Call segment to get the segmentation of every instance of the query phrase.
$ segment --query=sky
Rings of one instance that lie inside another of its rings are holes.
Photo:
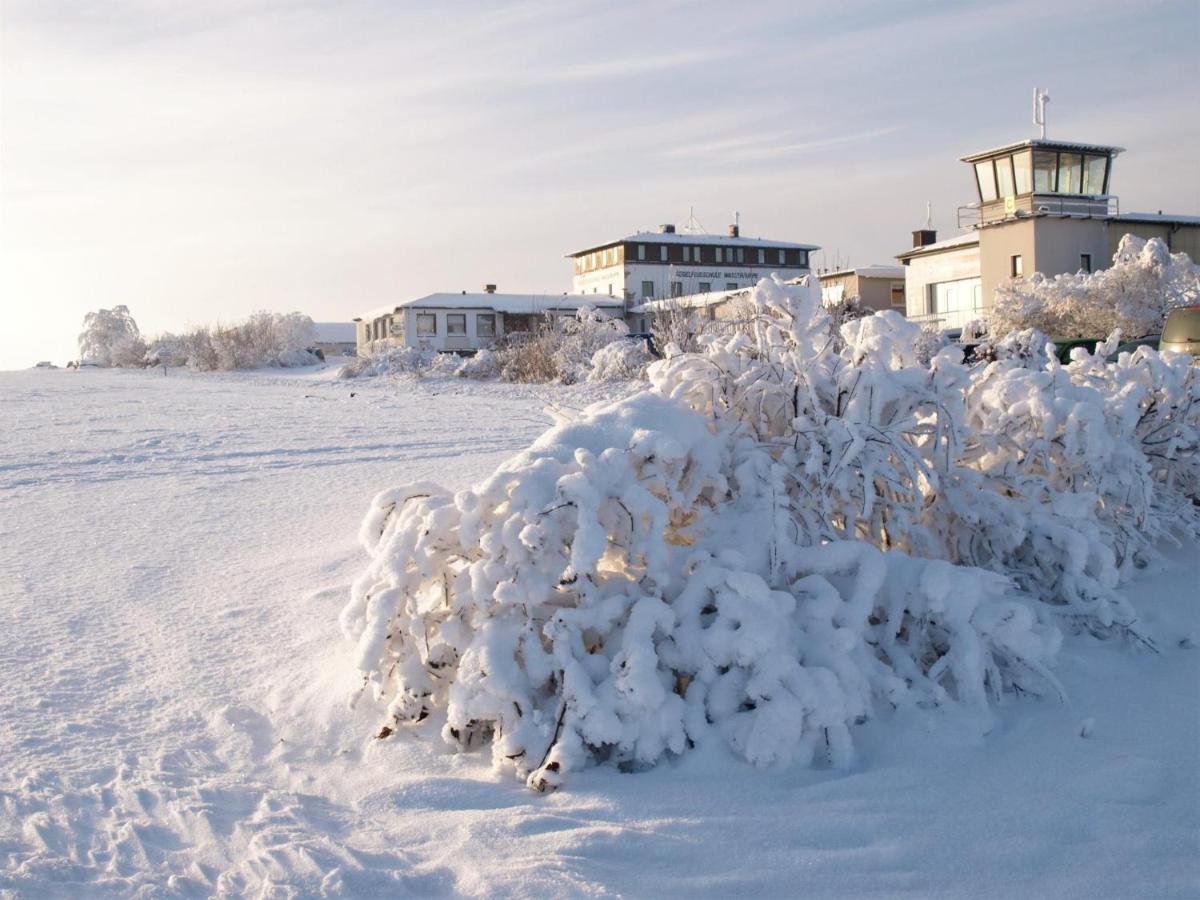
[[[478,290],[486,281],[503,291],[560,293],[571,288],[571,250],[694,216],[708,232],[723,232],[738,211],[743,235],[819,244],[817,266],[890,262],[925,219],[927,202],[940,237],[957,234],[956,209],[972,200],[972,181],[962,154],[1034,136],[1030,100],[1035,85],[1049,89],[1048,137],[1122,145],[1111,185],[1124,211],[1200,212],[1200,2],[1017,0],[1013,2],[606,2],[414,3],[373,0],[0,0],[0,369],[71,359],[86,311],[125,303],[146,335],[240,319],[257,310],[302,311],[318,321],[345,321],[372,307],[437,291]]]

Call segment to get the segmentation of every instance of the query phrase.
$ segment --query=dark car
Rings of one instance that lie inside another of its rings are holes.
[[[1102,341],[1101,339],[1078,339],[1058,339],[1054,340],[1056,355],[1060,362],[1065,364],[1070,362],[1070,355],[1072,350],[1078,347],[1082,347],[1090,353],[1094,353],[1096,348]]]
[[[1160,335],[1150,335],[1123,342],[1107,357],[1107,362],[1116,362],[1121,353],[1131,353],[1140,347],[1145,346],[1158,350],[1160,343]]]

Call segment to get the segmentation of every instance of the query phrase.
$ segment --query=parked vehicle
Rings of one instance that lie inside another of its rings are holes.
[[[1101,339],[1055,339],[1056,357],[1064,364],[1069,363],[1071,351],[1077,347],[1081,347],[1085,349],[1090,353],[1094,353],[1097,346],[1101,343]]]
[[[1172,351],[1192,354],[1195,361],[1200,361],[1200,305],[1172,309],[1168,314],[1161,338],[1159,349],[1163,351]]]
[[[1131,353],[1140,347],[1145,346],[1158,350],[1160,342],[1160,335],[1155,334],[1146,336],[1131,340],[1122,342],[1107,358],[1107,362],[1116,362],[1121,353]]]

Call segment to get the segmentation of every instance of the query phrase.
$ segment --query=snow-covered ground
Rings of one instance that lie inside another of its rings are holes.
[[[373,742],[379,710],[345,706],[357,678],[336,621],[352,580],[367,564],[355,534],[372,495],[386,486],[424,479],[462,488],[528,443],[548,425],[545,405],[580,406],[615,388],[535,388],[460,382],[333,381],[327,371],[228,375],[106,371],[0,372],[0,896],[317,895],[795,895],[1165,897],[1200,896],[1200,603],[1194,546],[1129,587],[1162,649],[1160,655],[1069,637],[1056,672],[1071,696],[1067,705],[1010,698],[991,722],[971,721],[954,712],[875,720],[858,735],[859,763],[850,773],[797,769],[762,774],[714,747],[642,775],[586,769],[557,794],[534,795],[509,774],[493,775],[485,757],[451,757],[435,734],[407,733]]]

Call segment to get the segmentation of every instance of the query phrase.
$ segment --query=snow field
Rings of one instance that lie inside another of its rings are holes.
[[[1161,655],[1068,635],[1055,670],[1068,704],[1011,698],[992,716],[973,718],[916,710],[867,724],[856,733],[857,760],[843,771],[794,767],[754,771],[717,743],[642,775],[597,768],[575,773],[568,791],[539,796],[493,768],[486,753],[449,754],[432,722],[376,742],[377,709],[347,710],[356,650],[337,636],[337,617],[366,562],[354,535],[378,486],[428,480],[463,489],[530,444],[546,428],[545,398],[578,407],[604,396],[597,387],[541,389],[454,381],[339,383],[313,372],[223,376],[89,371],[0,374],[0,890],[16,896],[399,895],[546,896],[812,895],[882,893],[891,896],[1193,896],[1200,887],[1196,686],[1198,624],[1192,545],[1130,586]]]

